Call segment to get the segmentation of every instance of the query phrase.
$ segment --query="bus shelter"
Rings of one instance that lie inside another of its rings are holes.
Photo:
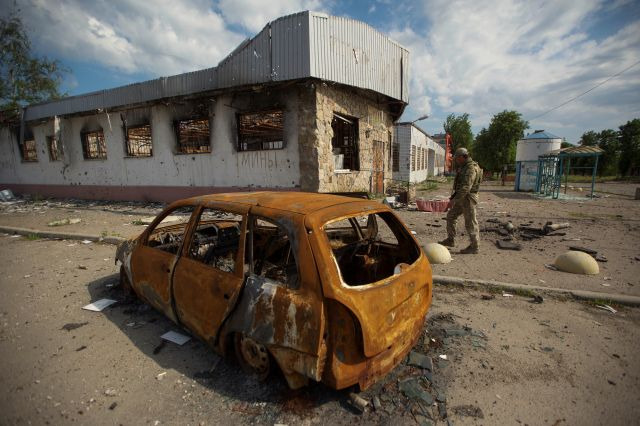
[[[590,197],[593,198],[599,156],[604,152],[601,148],[594,146],[574,146],[551,151],[538,157],[538,173],[536,183],[536,192],[546,196],[550,196],[554,199],[558,198],[563,179],[564,177],[564,193],[566,194],[568,183],[568,177],[572,170],[584,170],[586,169],[591,171],[591,188]],[[590,165],[577,165],[575,160],[580,158],[592,158],[593,160]],[[572,160],[574,160],[574,165],[572,166]]]

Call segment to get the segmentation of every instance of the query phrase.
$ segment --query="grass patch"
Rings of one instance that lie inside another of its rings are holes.
[[[527,298],[532,298],[537,295],[534,291],[527,289],[515,289],[511,291],[513,292],[512,293],[519,296]]]
[[[37,234],[33,233],[25,236],[24,238],[28,240],[33,241],[41,239],[41,237]]]
[[[132,226],[133,225],[135,225],[140,226],[145,224],[142,220],[138,219],[131,221]]]
[[[416,190],[423,191],[429,191],[436,190],[439,188],[439,184],[436,182],[430,181],[426,181],[421,183],[416,186]]]

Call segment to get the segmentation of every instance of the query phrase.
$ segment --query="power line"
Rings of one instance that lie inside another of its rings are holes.
[[[640,63],[639,61],[619,72],[609,77],[603,81],[594,86],[588,90],[578,95],[555,107],[541,114],[530,119],[530,121],[534,120],[543,116],[577,99],[599,87],[606,83],[612,79],[620,75],[634,67]]]

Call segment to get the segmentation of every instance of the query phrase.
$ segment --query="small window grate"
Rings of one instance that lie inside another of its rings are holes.
[[[149,124],[127,128],[126,139],[126,146],[127,156],[132,157],[148,157],[152,156],[152,140],[151,125]]]
[[[21,147],[22,161],[27,162],[38,162],[37,156],[36,143],[34,138],[29,140],[24,140]]]
[[[83,153],[84,159],[106,159],[107,157],[106,145],[103,131],[101,130],[99,131],[82,133],[82,143]]]
[[[199,118],[197,119],[179,120],[176,125],[178,148],[178,153],[188,154],[211,153],[209,118]]]
[[[238,114],[238,151],[273,150],[284,148],[284,123],[282,110],[273,111]]]

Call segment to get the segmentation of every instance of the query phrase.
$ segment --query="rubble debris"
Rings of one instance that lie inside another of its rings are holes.
[[[601,254],[597,254],[595,257],[595,260],[599,262],[608,262],[608,260],[605,256]]]
[[[448,358],[446,354],[442,354],[438,356],[440,357],[438,358],[445,360],[449,359]]]
[[[608,311],[614,314],[617,313],[617,310],[616,310],[612,307],[610,305],[604,304],[597,304],[596,307],[600,309]]]
[[[578,246],[569,246],[569,250],[580,251],[588,254],[594,257],[597,255],[597,251],[592,249]]]
[[[115,389],[109,389],[111,388],[104,390],[104,395],[112,397],[117,395],[117,393]]]
[[[554,262],[554,266],[561,271],[577,274],[590,275],[594,275],[599,273],[599,267],[595,259],[586,253],[581,251],[571,250],[558,256]]]
[[[117,402],[113,402],[109,407],[109,410],[114,410],[117,406]]]
[[[99,300],[91,303],[82,307],[82,309],[97,312],[99,312],[117,302],[116,300],[108,299],[101,299]]]
[[[542,231],[545,235],[550,233],[554,231],[559,231],[557,230],[563,229],[570,228],[570,224],[566,222],[564,223],[559,223],[555,224],[551,222],[547,222],[544,226]]]
[[[522,246],[519,244],[508,241],[498,240],[496,240],[496,244],[500,249],[505,250],[513,250],[518,251],[522,250]]]
[[[555,266],[551,264],[544,264],[544,266],[548,269],[555,271],[558,271],[558,268]]]
[[[513,233],[515,230],[516,229],[512,222],[508,221],[504,226],[504,227],[509,233]]]
[[[160,338],[169,341],[178,345],[181,346],[183,345],[190,340],[191,340],[191,337],[174,331],[170,331],[160,336]]]
[[[162,349],[166,346],[167,342],[166,340],[161,340],[161,341],[153,350],[153,354],[156,355],[161,352]]]
[[[534,295],[532,300],[530,300],[531,303],[542,304],[544,300],[542,296],[538,295]]]
[[[438,406],[438,411],[441,418],[445,419],[449,416],[448,415],[446,408],[446,403],[439,403]]]
[[[495,296],[492,294],[482,294],[481,297],[482,300],[490,300],[495,299]]]
[[[374,408],[377,412],[382,410],[382,404],[379,397],[378,396],[374,396],[372,399],[372,401]]]
[[[513,297],[513,295],[509,293],[503,292],[502,295],[504,297]]]
[[[432,371],[433,370],[433,366],[431,358],[425,355],[415,351],[411,351],[407,363],[409,365],[419,367]]]
[[[67,225],[72,224],[76,224],[81,222],[81,218],[66,218],[68,219],[56,220],[52,221],[48,223],[47,222],[47,226],[52,227]]]
[[[484,419],[484,414],[480,408],[473,405],[462,405],[458,406],[452,407],[452,411],[456,414],[462,417],[470,417]]]
[[[369,403],[368,401],[353,392],[349,394],[349,397],[352,405],[356,408],[361,412],[364,412]]]
[[[7,202],[8,201],[12,201],[16,198],[15,197],[11,190],[7,189],[0,191],[0,200],[3,201]]]
[[[85,345],[83,345],[81,346],[75,350],[77,352],[81,351],[87,348],[87,346]]]
[[[433,403],[433,398],[420,384],[417,378],[414,377],[399,381],[399,389],[408,399],[422,400],[425,404],[430,405]]]
[[[69,332],[76,329],[88,324],[88,322],[83,322],[81,323],[68,323],[64,325],[61,329],[61,330],[65,330],[68,332]]]

